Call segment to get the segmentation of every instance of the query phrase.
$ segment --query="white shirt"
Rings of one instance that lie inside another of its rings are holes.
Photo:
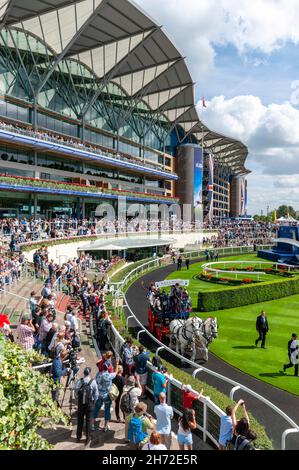
[[[77,317],[72,315],[69,321],[70,321],[71,325],[71,329],[77,332],[79,330],[79,326]]]
[[[141,396],[142,392],[142,390],[136,387],[133,387],[133,388],[127,385],[127,386],[124,387],[124,393],[128,392],[131,388],[132,389],[130,392],[131,404],[132,408],[136,408],[135,407],[139,402],[139,397]]]
[[[149,442],[142,447],[142,450],[150,451],[159,450],[167,450],[167,447],[163,444],[154,445]]]

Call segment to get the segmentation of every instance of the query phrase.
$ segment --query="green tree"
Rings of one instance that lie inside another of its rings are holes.
[[[51,448],[50,444],[37,433],[41,429],[55,428],[55,424],[62,423],[66,425],[70,422],[58,406],[52,401],[51,392],[54,386],[52,379],[32,368],[32,363],[41,362],[41,357],[34,352],[27,352],[14,343],[5,340],[0,333],[0,448],[14,450],[46,450]]]
[[[277,216],[278,218],[292,216],[290,217],[296,218],[296,213],[295,209],[292,206],[282,205],[277,209]]]
[[[274,219],[273,218],[270,213],[268,216],[264,216],[258,215],[253,216],[254,221],[259,222],[270,222]]]

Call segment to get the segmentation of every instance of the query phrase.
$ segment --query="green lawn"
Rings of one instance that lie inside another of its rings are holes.
[[[192,298],[194,309],[197,305],[198,292],[201,291],[222,290],[225,289],[225,285],[203,281],[196,278],[201,272],[201,266],[207,263],[205,262],[198,263],[191,265],[189,271],[184,267],[180,272],[177,271],[169,275],[167,279],[181,279],[183,280],[190,279],[190,286],[188,287],[188,291]],[[260,259],[254,254],[243,255],[237,255],[233,257],[224,258],[219,261],[237,261],[243,259],[247,261],[255,261]],[[275,275],[269,275],[267,274],[260,278],[265,281],[276,280],[280,278]],[[233,273],[226,273],[221,274],[221,278],[222,277],[228,278],[229,276],[234,277]],[[250,277],[250,273],[247,274],[243,277]],[[239,265],[237,263],[233,266],[237,267]]]
[[[212,312],[211,315],[217,316],[219,327],[219,336],[209,348],[212,352],[230,364],[255,377],[299,396],[299,378],[293,376],[294,370],[290,368],[285,374],[281,372],[283,364],[288,362],[287,349],[287,343],[293,331],[299,334],[299,294],[291,297],[283,298],[278,300],[227,310]],[[200,290],[215,289],[225,289],[225,286],[211,284],[195,279],[203,263],[191,265],[189,272],[184,269],[179,273],[174,273],[167,278],[172,279],[190,279],[190,285],[188,289],[193,301],[193,306],[197,306],[197,295]],[[257,337],[255,326],[256,317],[262,309],[266,309],[270,330],[267,337],[266,349],[255,348],[254,342]],[[253,255],[238,256],[227,260],[249,260],[258,259]],[[202,312],[201,316],[205,318],[208,314]]]

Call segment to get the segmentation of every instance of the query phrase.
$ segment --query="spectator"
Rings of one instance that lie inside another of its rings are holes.
[[[93,414],[92,429],[94,430],[95,425],[95,421],[97,418],[102,405],[104,404],[105,414],[105,421],[103,431],[106,432],[110,429],[109,425],[109,421],[111,421],[111,406],[112,402],[109,393],[112,387],[113,379],[117,376],[116,372],[118,368],[118,359],[116,362],[115,372],[109,373],[107,364],[104,364],[103,371],[102,373],[98,372],[96,376],[96,380],[98,388],[99,396],[96,402]]]
[[[30,295],[30,297],[29,301],[31,313],[32,319],[36,318],[35,317],[36,311],[36,309],[38,302],[36,298],[36,292],[34,291],[32,291]]]
[[[141,399],[145,399],[146,397],[146,388],[148,376],[148,365],[147,365],[150,358],[150,354],[143,346],[139,346],[139,354],[138,354],[134,356],[135,368],[135,373],[138,374],[140,383],[142,388],[142,392]]]
[[[142,450],[153,451],[159,450],[159,451],[163,450],[167,450],[167,448],[162,442],[162,436],[158,433],[160,432],[152,432],[149,440],[142,448]]]
[[[133,351],[132,347],[133,345],[133,341],[131,337],[129,337],[123,346],[122,356],[122,360],[123,364],[125,377],[127,377],[131,375],[134,367],[135,366],[133,356]]]
[[[79,330],[79,324],[76,310],[74,308],[71,313],[70,320],[66,319],[69,321],[70,321],[71,330],[78,334]]]
[[[46,348],[46,344],[45,340],[48,332],[49,332],[52,327],[53,317],[53,313],[49,312],[47,315],[41,322],[39,330],[39,341],[41,345],[41,353],[43,354],[47,354]]]
[[[99,344],[99,348],[101,352],[105,351],[107,342],[108,342],[108,330],[112,323],[109,319],[108,313],[107,312],[103,312],[101,317],[98,321],[97,333],[97,337]]]
[[[221,417],[220,425],[219,442],[219,450],[223,450],[221,451],[227,450],[230,443],[232,439],[233,433],[233,425],[232,418],[233,406],[227,406],[226,410],[226,414]]]
[[[86,424],[85,433],[86,439],[85,444],[86,446],[90,442],[91,428],[91,417],[94,406],[99,397],[98,387],[95,380],[90,377],[91,369],[88,367],[84,369],[84,377],[78,380],[75,386],[76,395],[78,399],[77,429],[77,442],[80,442],[82,436],[84,421],[85,420]]]
[[[249,429],[247,433],[246,439],[239,435],[236,438],[234,446],[234,450],[255,450],[255,446],[251,443],[257,439],[257,434],[253,431]]]
[[[52,399],[58,403],[60,391],[60,388],[61,378],[66,375],[70,373],[70,368],[65,368],[64,364],[63,363],[66,359],[68,355],[68,353],[65,349],[63,350],[62,350],[58,356],[54,358],[51,371],[52,373],[52,377],[56,386],[56,387],[52,392]]]
[[[48,332],[45,339],[45,348],[47,353],[50,353],[49,348],[50,345],[55,334],[57,333],[59,325],[57,324],[59,323],[53,323],[51,328]]]
[[[149,438],[149,433],[154,429],[154,425],[153,420],[151,416],[147,414],[147,405],[141,401],[135,408],[134,412],[127,417],[126,421],[128,432],[126,435],[130,444],[131,450],[137,450],[145,445]]]
[[[196,427],[195,411],[190,409],[184,409],[183,415],[179,420],[179,428],[177,438],[179,445],[179,449],[184,451],[186,445],[187,450],[191,451],[193,446],[193,441],[192,432]]]
[[[159,405],[160,401],[159,397],[161,392],[162,393],[167,394],[167,387],[168,381],[165,375],[167,373],[167,369],[163,367],[160,368],[160,369],[152,374],[152,380],[154,388],[154,399],[155,405]]]
[[[171,421],[174,415],[173,408],[166,404],[166,396],[164,393],[160,393],[159,397],[160,401],[160,404],[154,407],[154,412],[156,416],[157,420],[156,427],[157,432],[160,433],[161,441],[166,447],[169,451],[171,448],[171,441],[172,437],[171,430]]]
[[[32,350],[34,345],[34,338],[33,334],[35,331],[35,329],[32,323],[31,316],[31,314],[23,314],[22,317],[21,322],[18,327],[17,330],[17,336],[19,345],[26,350]]]
[[[123,395],[120,404],[121,411],[123,412],[124,417],[133,412],[136,406],[139,402],[139,397],[141,397],[142,392],[142,388],[138,379],[133,376],[128,376],[127,383],[123,391]],[[126,429],[126,435],[127,433],[127,427]]]
[[[196,392],[192,391],[192,389],[191,385],[184,385],[183,383],[182,387],[183,395],[183,408],[186,409],[193,409],[193,402],[196,400],[200,400],[201,397],[203,393],[203,388],[199,394]]]
[[[100,373],[102,373],[104,370],[104,365],[107,365],[109,374],[110,373],[114,372],[113,371],[112,359],[113,355],[112,351],[107,351],[107,352],[103,354],[102,358],[96,364],[98,368]]]
[[[51,294],[51,287],[50,283],[47,282],[41,292],[42,297],[46,299],[48,299]]]
[[[115,378],[114,377],[113,382],[116,386],[119,392],[119,394],[116,400],[115,401],[115,412],[117,420],[117,422],[122,423],[126,422],[125,421],[125,413],[123,413],[123,420],[121,420],[120,415],[120,403],[125,383],[125,380],[123,376],[123,368],[122,366],[118,366],[117,374]]]
[[[231,442],[234,450],[253,450],[254,446],[250,443],[250,439],[248,439],[248,435],[251,438],[253,434],[249,428],[250,422],[248,414],[246,408],[244,400],[240,399],[233,409],[232,412],[233,434],[232,440]],[[240,406],[242,407],[244,415],[240,420],[237,420],[236,415],[237,411]]]

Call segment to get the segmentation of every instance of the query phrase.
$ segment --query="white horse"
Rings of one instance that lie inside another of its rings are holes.
[[[194,363],[197,350],[203,351],[203,358],[206,362],[208,359],[208,346],[218,335],[218,329],[217,318],[210,317],[204,321],[197,317],[191,317],[187,321],[181,320],[175,320],[170,323],[170,345],[175,337],[176,341],[176,352],[184,356],[187,345],[191,348],[192,353],[190,358]]]
[[[195,343],[195,350],[199,350],[199,351],[203,352],[203,357],[204,361],[208,361],[208,347],[218,335],[218,327],[217,318],[210,317],[201,323],[201,329],[200,333],[196,336]]]
[[[192,350],[191,360],[194,361],[196,355],[195,340],[201,341],[202,335],[201,331],[201,327],[203,322],[199,317],[193,317],[186,320],[179,320],[181,319],[173,320],[170,324],[170,344],[172,344],[173,340],[176,339],[176,352],[184,357],[186,347],[190,346]]]

